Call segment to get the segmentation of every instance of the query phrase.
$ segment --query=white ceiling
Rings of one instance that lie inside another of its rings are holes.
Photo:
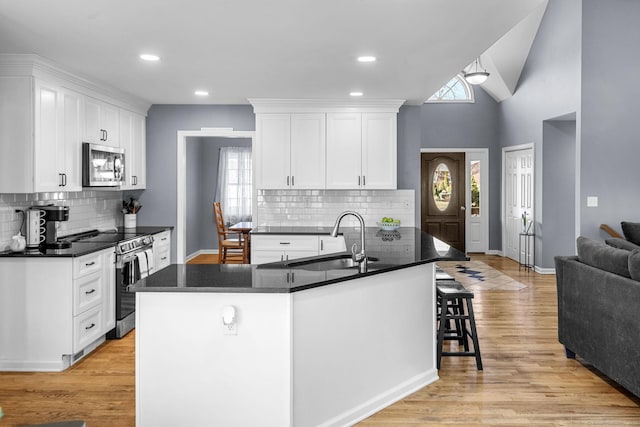
[[[487,86],[493,78],[498,88],[488,92],[497,99],[502,99],[513,91],[548,0],[148,0],[0,0],[0,53],[26,53],[39,55],[69,70],[127,92],[153,104],[247,104],[247,98],[347,99],[352,90],[364,91],[364,99],[406,99],[409,104],[420,104],[464,67],[501,40],[491,55],[482,59],[493,67]],[[142,52],[157,53],[162,59],[157,63],[145,63],[137,57]],[[357,63],[356,57],[363,54],[375,55],[379,61],[369,64]],[[209,90],[210,96],[204,99],[193,96],[196,89]],[[511,56],[516,64],[508,63]]]

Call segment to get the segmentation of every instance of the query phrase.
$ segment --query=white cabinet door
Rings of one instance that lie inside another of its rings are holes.
[[[291,114],[291,148],[290,153],[291,169],[290,173],[291,177],[290,184],[290,189],[321,189],[325,188],[325,127],[325,114],[321,113],[313,114]]]
[[[319,255],[335,253],[343,252],[347,251],[344,236],[330,237],[332,236],[319,236]]]
[[[362,113],[327,113],[326,156],[326,189],[361,189],[361,125]]]
[[[132,153],[134,157],[132,175],[134,189],[146,189],[146,117],[138,114],[133,114],[132,138],[134,143]]]
[[[101,105],[101,126],[105,132],[103,143],[105,145],[115,147],[119,147],[119,108],[113,105],[103,102]]]
[[[290,187],[290,151],[291,127],[290,114],[258,114],[256,120],[257,150],[257,171],[256,184],[258,189],[286,189]]]
[[[65,157],[62,122],[63,118],[62,97],[60,88],[37,80],[35,86],[35,146],[34,191],[62,191],[63,177],[61,167],[64,163]]]
[[[97,144],[102,144],[104,137],[101,126],[101,102],[95,99],[86,96],[83,103],[84,105],[84,115],[83,142],[87,142]]]
[[[125,184],[120,188],[124,190],[143,189],[146,187],[146,151],[145,128],[145,117],[129,111],[121,109],[120,114],[119,133],[120,131],[120,146],[125,149]]]
[[[35,87],[35,145],[34,192],[57,191],[81,191],[82,187],[81,182],[81,96],[74,93],[44,82],[36,80]]]
[[[397,115],[393,113],[362,113],[362,184],[364,189],[397,189]]]
[[[115,147],[119,147],[119,111],[117,107],[96,99],[89,97],[85,97],[84,102],[84,142],[87,142]]]
[[[81,154],[82,144],[82,125],[81,120],[82,98],[80,94],[74,93],[66,90],[62,92],[63,114],[63,130],[62,134],[64,150],[64,155],[63,182],[62,190],[67,191],[82,191],[82,158]]]

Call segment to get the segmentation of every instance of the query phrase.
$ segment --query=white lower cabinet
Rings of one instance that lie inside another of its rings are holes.
[[[154,265],[154,272],[160,271],[170,265],[170,260],[171,232],[169,229],[164,231],[153,235],[154,240],[153,243]]]
[[[296,259],[315,256],[328,253],[341,252],[346,250],[343,236],[339,236],[334,238],[328,236],[308,235],[284,235],[270,234],[266,235],[258,234],[252,236],[251,245],[251,264],[258,264]]]
[[[97,347],[105,338],[105,334],[115,326],[115,255],[113,247],[76,258],[51,257],[33,258],[26,257],[0,258],[0,311],[4,323],[12,326],[0,329],[0,371],[62,371]]]

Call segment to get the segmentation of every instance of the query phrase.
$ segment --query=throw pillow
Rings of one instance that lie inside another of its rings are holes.
[[[629,250],[627,251],[632,251],[638,249],[640,249],[640,246],[622,238],[610,238],[605,240],[606,244],[615,248]]]
[[[640,223],[636,223],[623,221],[621,222],[621,226],[625,239],[640,246]]]
[[[636,249],[631,252],[629,256],[628,264],[628,268],[632,279],[637,280],[635,281],[640,281],[640,250]]]
[[[629,270],[629,251],[612,247],[600,241],[580,236],[577,240],[577,249],[579,261],[605,271],[620,275],[629,278],[631,277]]]

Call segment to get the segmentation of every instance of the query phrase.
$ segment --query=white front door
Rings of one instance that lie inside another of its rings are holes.
[[[520,233],[523,233],[523,215],[527,217],[527,224],[534,221],[534,201],[533,185],[534,179],[533,148],[528,148],[509,151],[505,151],[504,178],[505,221],[503,230],[504,236],[504,255],[517,261],[522,260],[524,263],[524,238],[520,246]],[[534,234],[533,224],[527,231]]]

